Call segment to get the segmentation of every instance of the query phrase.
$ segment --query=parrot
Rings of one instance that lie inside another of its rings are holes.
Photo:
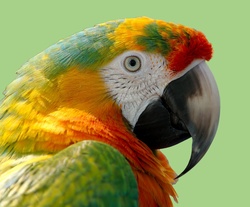
[[[27,61],[17,72],[17,78],[7,86],[0,107],[0,207],[15,206],[21,207],[34,206],[40,207],[49,206],[125,207],[129,206],[172,207],[174,202],[178,202],[178,196],[174,186],[178,179],[194,167],[203,157],[210,147],[218,128],[220,111],[220,97],[216,81],[207,63],[212,58],[213,50],[212,45],[201,31],[183,25],[142,16],[144,17],[127,18],[105,22],[83,30],[59,41]],[[178,144],[190,138],[192,139],[192,148],[189,161],[182,173],[178,174],[173,170],[168,159],[161,150]]]

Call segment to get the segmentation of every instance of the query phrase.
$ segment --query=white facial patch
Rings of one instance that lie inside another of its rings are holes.
[[[101,71],[103,77],[105,81],[108,88],[109,92],[118,105],[121,106],[122,111],[123,115],[130,123],[134,127],[138,119],[141,114],[145,109],[150,102],[157,99],[162,95],[163,91],[166,86],[170,81],[168,78],[167,65],[166,59],[162,55],[136,51],[127,51],[117,57],[110,63],[104,67]]]

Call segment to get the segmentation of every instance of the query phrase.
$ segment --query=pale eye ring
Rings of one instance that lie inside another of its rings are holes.
[[[141,67],[141,62],[140,58],[139,58],[136,56],[128,56],[130,57],[126,57],[126,59],[124,61],[124,65],[125,69],[131,72],[135,72],[139,70]]]

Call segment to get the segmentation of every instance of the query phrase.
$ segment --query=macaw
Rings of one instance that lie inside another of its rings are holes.
[[[177,194],[172,186],[178,178],[187,172],[197,164],[207,151],[213,140],[218,126],[220,109],[219,92],[214,78],[206,62],[212,58],[212,46],[202,32],[182,25],[144,17],[138,17],[106,22],[84,30],[58,42],[37,55],[22,66],[17,73],[17,77],[6,89],[0,108],[0,206],[94,206],[153,206],[173,207],[172,200],[177,201]],[[193,141],[190,161],[184,171],[177,175],[160,149],[175,145],[191,137]]]

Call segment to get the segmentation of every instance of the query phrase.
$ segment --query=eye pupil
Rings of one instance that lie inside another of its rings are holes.
[[[137,60],[132,59],[130,60],[130,64],[133,68],[135,66],[137,62],[135,61]]]

